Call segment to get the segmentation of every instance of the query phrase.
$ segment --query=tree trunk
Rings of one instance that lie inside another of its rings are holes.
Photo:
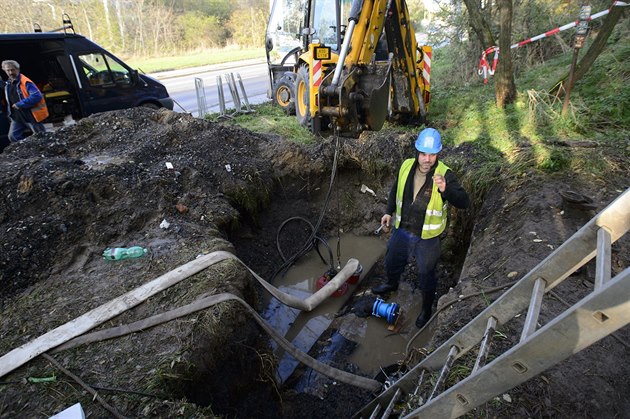
[[[117,21],[119,27],[119,31],[121,38],[121,47],[123,51],[126,51],[126,44],[125,35],[124,24],[122,16],[122,12],[121,8],[122,8],[121,2],[120,0],[116,0],[114,6],[115,6]]]
[[[616,6],[611,8],[609,13],[605,18],[599,31],[595,39],[583,57],[578,63],[573,74],[573,84],[583,77],[588,71],[596,59],[604,49],[611,34],[615,26],[619,20],[623,11],[622,7]],[[568,78],[568,73],[558,81],[549,92],[560,97],[565,93],[563,87]]]
[[[109,0],[102,0],[103,4],[104,11],[104,15],[106,23],[108,35],[109,35],[110,47],[114,44],[111,23],[109,15],[109,6],[108,4]]]
[[[88,29],[89,39],[94,39],[93,31],[92,28],[91,24],[87,11],[85,7],[83,7],[83,11],[86,24],[86,25]]]
[[[499,46],[500,52],[499,59],[495,76],[495,89],[496,103],[499,108],[504,108],[505,105],[513,103],[516,98],[516,89],[514,79],[512,66],[511,49],[512,13],[512,0],[499,0],[497,4],[499,5],[500,27]]]
[[[469,15],[470,23],[475,33],[479,39],[484,49],[495,45],[495,41],[491,29],[489,25],[482,15],[478,2],[474,0],[464,0]]]

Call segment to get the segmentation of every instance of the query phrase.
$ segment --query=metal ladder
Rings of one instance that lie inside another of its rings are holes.
[[[353,417],[388,418],[395,404],[405,400],[417,401],[417,393],[428,373],[439,372],[438,378],[423,404],[419,403],[400,417],[413,418],[417,417],[436,418],[457,417],[535,376],[619,329],[630,322],[630,266],[611,279],[611,245],[630,229],[630,189],[628,189],[578,231],[493,303],[396,382],[356,413]],[[589,261],[596,255],[595,287],[588,295],[537,330],[538,319],[544,295]],[[496,328],[512,319],[526,309],[527,313],[519,342],[501,355],[486,364],[491,340]],[[470,374],[446,390],[441,389],[454,362],[473,348],[478,349],[475,365]]]

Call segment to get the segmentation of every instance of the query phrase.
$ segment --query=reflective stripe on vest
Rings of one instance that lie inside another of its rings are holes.
[[[433,183],[431,198],[427,207],[421,237],[423,239],[427,239],[439,236],[445,230],[448,212],[447,205],[442,199],[441,195],[438,190],[437,185]],[[394,217],[395,228],[398,228],[401,222],[403,194],[406,182],[415,160],[412,158],[404,161],[399,171],[396,198],[396,211]],[[434,173],[444,176],[449,167],[439,161]]]
[[[29,109],[37,123],[40,122],[49,116],[49,115],[45,101],[42,94],[42,99],[33,107]],[[27,90],[26,85],[27,82],[33,83],[30,79],[22,74],[20,74],[20,82],[19,86],[24,98],[26,98],[30,96]]]

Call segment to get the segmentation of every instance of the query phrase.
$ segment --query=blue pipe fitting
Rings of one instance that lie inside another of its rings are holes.
[[[383,299],[377,298],[373,306],[372,313],[375,317],[385,318],[388,324],[395,324],[398,316],[400,312],[400,308],[399,304],[395,303],[385,303]]]

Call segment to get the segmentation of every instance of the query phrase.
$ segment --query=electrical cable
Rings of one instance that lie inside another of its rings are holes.
[[[96,400],[117,419],[126,419],[127,417],[123,415],[114,407],[109,404],[92,388],[76,375],[71,372],[63,366],[51,356],[43,352],[42,356],[51,363],[62,372],[70,377],[74,380],[83,388],[91,394],[95,400]]]

